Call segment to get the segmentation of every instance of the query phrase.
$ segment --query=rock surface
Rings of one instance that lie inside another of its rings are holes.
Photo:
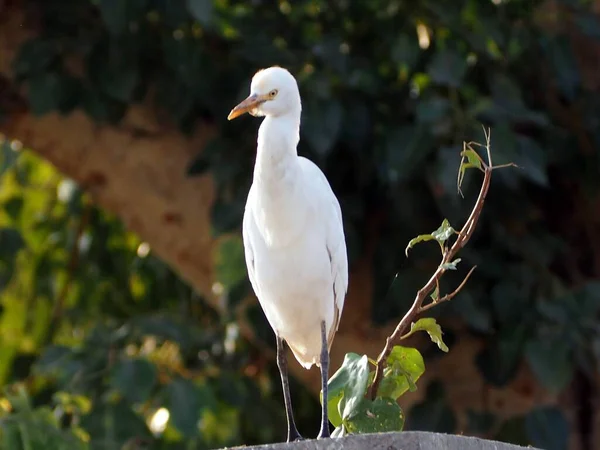
[[[536,450],[532,447],[525,447],[477,438],[427,432],[410,431],[399,433],[388,433],[361,435],[354,435],[336,439],[316,440],[309,440],[291,443],[283,443],[246,447],[236,447],[237,449],[252,450],[517,450],[526,448]]]

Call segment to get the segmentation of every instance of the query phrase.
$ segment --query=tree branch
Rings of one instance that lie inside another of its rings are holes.
[[[452,262],[457,254],[470,240],[480,217],[490,184],[493,168],[490,147],[490,133],[484,129],[486,140],[485,148],[487,155],[487,163],[473,150],[473,146],[481,144],[473,143],[465,143],[464,149],[461,154],[462,158],[458,182],[459,192],[462,179],[462,173],[467,166],[480,169],[483,173],[484,177],[479,195],[470,215],[457,237],[454,243],[449,249],[444,246],[442,261],[426,284],[418,291],[411,307],[398,324],[391,335],[387,339],[384,347],[377,359],[375,375],[369,394],[372,399],[376,397],[379,385],[382,379],[387,360],[393,348],[401,339],[416,317],[422,312],[427,310],[440,303],[450,300],[458,294],[465,285],[475,268],[473,267],[458,287],[451,293],[434,300],[427,305],[423,305],[428,296],[439,284],[440,279],[448,269],[445,265]],[[472,165],[472,161],[467,161],[467,151],[471,157],[477,157],[479,161],[478,165]]]

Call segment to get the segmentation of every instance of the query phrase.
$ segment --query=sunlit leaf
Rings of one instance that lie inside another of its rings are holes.
[[[447,352],[449,349],[443,341],[442,336],[442,330],[440,326],[434,318],[421,318],[415,323],[414,321],[411,325],[411,329],[410,332],[411,334],[417,331],[426,331],[429,335],[431,339],[442,351]]]
[[[347,353],[341,366],[336,372],[328,381],[328,411],[329,419],[333,425],[337,427],[342,423],[342,419],[351,415],[354,410],[364,397],[366,393],[369,374],[369,363],[366,355],[360,355],[353,353]]]
[[[442,223],[438,229],[431,233],[431,236],[440,243],[444,242],[449,239],[452,235],[456,233],[456,232],[452,227],[447,219],[444,219]]]
[[[424,242],[435,239],[433,235],[431,234],[427,234],[423,235],[420,235],[415,238],[411,239],[405,249],[405,255],[408,256],[408,251],[417,244],[421,242]]]
[[[416,390],[416,382],[425,370],[425,364],[422,356],[417,349],[400,346],[395,345],[387,361],[388,366],[384,373],[384,377],[377,392],[377,396],[389,398],[395,400],[404,393],[409,390],[413,391]]]

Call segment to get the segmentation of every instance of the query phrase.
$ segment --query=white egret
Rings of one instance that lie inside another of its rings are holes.
[[[287,343],[298,361],[304,368],[309,369],[315,364],[320,367],[323,398],[321,427],[318,438],[330,437],[327,413],[327,387],[329,363],[329,351],[340,320],[348,283],[348,261],[340,205],[322,171],[311,161],[297,154],[301,113],[301,99],[295,78],[285,68],[271,67],[255,73],[251,83],[250,95],[230,112],[227,119],[231,120],[247,112],[254,116],[265,116],[258,133],[258,146],[252,185],[248,195],[243,222],[243,236],[247,269],[252,286],[266,316],[276,335],[277,343],[277,361],[281,376],[288,427],[287,442],[302,439],[295,425],[289,390],[285,344]]]

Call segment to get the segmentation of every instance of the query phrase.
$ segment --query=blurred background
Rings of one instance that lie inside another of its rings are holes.
[[[228,111],[249,92],[249,80],[258,69],[275,64],[288,68],[298,79],[304,104],[299,153],[313,159],[326,173],[342,206],[351,267],[350,287],[342,320],[332,351],[332,374],[348,351],[377,356],[388,335],[438,263],[438,248],[424,244],[403,255],[409,238],[435,230],[445,217],[458,229],[469,215],[481,182],[480,173],[468,172],[461,198],[455,185],[463,141],[483,141],[482,124],[490,127],[494,164],[514,162],[521,168],[495,171],[480,225],[457,270],[446,275],[441,292],[451,292],[473,264],[478,266],[465,289],[452,301],[430,311],[442,324],[450,353],[444,354],[425,338],[409,341],[424,353],[427,369],[415,392],[400,398],[407,415],[406,428],[479,436],[554,450],[600,449],[599,383],[600,331],[600,4],[597,0],[0,0],[0,445],[7,449],[205,449],[284,440],[286,431],[280,383],[274,359],[274,337],[247,283],[240,229],[243,207],[251,180],[259,120],[248,118],[226,122]],[[312,438],[319,431],[318,370],[306,371],[291,360],[293,398],[301,434]]]

